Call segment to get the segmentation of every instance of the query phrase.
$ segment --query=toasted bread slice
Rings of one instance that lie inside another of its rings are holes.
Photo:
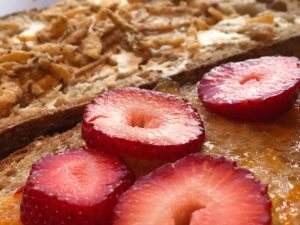
[[[85,0],[80,1],[65,1],[45,10],[33,13],[30,23],[23,25],[17,22],[9,23],[21,27],[10,34],[0,37],[0,50],[3,54],[0,58],[0,87],[3,91],[0,95],[0,110],[2,115],[0,121],[0,157],[9,154],[12,150],[25,145],[38,136],[76,124],[80,119],[84,105],[101,92],[112,88],[128,86],[149,86],[161,79],[170,78],[184,82],[195,80],[211,67],[222,62],[238,60],[261,55],[271,55],[276,54],[300,56],[299,46],[300,36],[299,1],[282,2],[279,6],[275,3],[261,3],[253,0],[245,1],[185,1],[102,1],[98,4]]]
[[[173,93],[185,97],[196,106],[204,119],[206,130],[206,139],[202,152],[206,154],[217,156],[222,156],[235,161],[241,166],[249,169],[261,180],[265,183],[269,184],[269,191],[273,204],[273,225],[286,224],[298,224],[300,220],[299,216],[300,212],[300,188],[299,165],[300,155],[299,150],[300,116],[296,105],[287,113],[277,120],[269,123],[240,123],[225,119],[207,111],[198,100],[197,89],[197,85],[185,85],[179,88],[179,84],[173,81],[165,81],[157,85],[156,90],[169,93]],[[72,147],[79,147],[84,145],[80,132],[81,127],[80,124],[74,128],[64,133],[44,138],[37,140],[26,147],[16,152],[4,160],[0,164],[0,203],[2,197],[9,196],[25,184],[28,175],[32,164],[46,155],[64,151]],[[150,171],[158,165],[156,163],[137,161],[127,159],[128,164],[138,175],[142,175]]]

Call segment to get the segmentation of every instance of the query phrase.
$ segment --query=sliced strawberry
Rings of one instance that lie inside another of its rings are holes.
[[[153,159],[168,160],[176,159],[188,154],[199,150],[204,140],[204,130],[202,121],[195,108],[188,102],[174,95],[169,95],[147,90],[143,90],[135,88],[125,88],[111,91],[103,94],[95,100],[87,107],[83,118],[82,135],[89,147],[100,149],[109,153],[121,156],[130,156],[135,158],[153,160]]]
[[[267,186],[262,184],[256,180],[251,172],[245,169],[238,168],[235,163],[227,161],[223,158],[215,158],[194,154],[186,157],[174,163],[166,165],[158,169],[148,176],[140,178],[128,191],[122,194],[115,209],[115,215],[113,225],[190,225],[271,225],[271,204],[267,192]]]
[[[95,150],[79,149],[72,149],[67,152],[53,156],[47,156],[39,162],[33,165],[32,169],[24,190],[24,195],[21,210],[21,219],[24,225],[56,225],[60,224],[69,225],[73,225],[78,224],[83,225],[96,225],[101,224],[105,225],[111,223],[111,218],[112,210],[120,194],[124,191],[131,185],[133,178],[131,174],[123,164],[115,158]]]
[[[294,57],[287,57],[275,56],[273,57],[263,57],[236,63],[228,63],[215,68],[208,73],[204,75],[200,82],[199,91],[199,96],[208,110],[229,118],[240,120],[259,121],[271,120],[279,116],[290,108],[296,100],[299,91],[300,71],[300,61]]]

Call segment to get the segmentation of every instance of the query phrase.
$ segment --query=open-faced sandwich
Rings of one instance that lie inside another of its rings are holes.
[[[68,1],[41,12],[35,12],[33,18],[40,18],[49,11],[66,16],[68,23],[83,23],[85,17],[92,21],[83,38],[78,39],[76,51],[72,53],[74,57],[56,54],[65,57],[63,62],[50,60],[54,68],[69,68],[75,75],[84,71],[83,77],[71,78],[69,82],[55,85],[37,96],[31,96],[28,104],[22,108],[17,100],[2,120],[14,123],[3,130],[3,155],[41,133],[67,126],[84,118],[77,126],[63,133],[38,139],[7,157],[0,162],[0,225],[74,225],[249,225],[300,225],[300,153],[299,149],[300,119],[298,99],[300,76],[300,61],[296,56],[300,56],[297,28],[300,23],[297,8],[297,2],[270,1],[266,2],[244,1],[203,2],[204,1],[112,1],[106,2]],[[52,26],[45,25],[28,40],[20,38],[20,34],[11,35],[12,42],[17,40],[33,47],[59,43],[63,46],[76,44],[64,42],[77,33],[69,27],[63,32],[64,36],[44,40]],[[102,43],[98,59],[90,57],[87,64],[68,65],[67,61],[75,59],[75,53],[85,57],[86,39],[99,30],[103,32],[97,43],[90,43],[90,51],[95,53],[97,44]],[[33,60],[27,58],[24,64],[39,74],[44,71],[39,64],[43,57]],[[61,71],[47,68],[47,72],[57,75]],[[199,20],[203,20],[207,27],[198,29]],[[23,118],[26,123],[20,123],[8,118]],[[120,87],[140,85],[147,89]],[[11,78],[10,83],[18,83],[20,78]],[[50,21],[52,25],[59,20],[54,16]],[[105,34],[106,24],[111,26],[109,33]],[[9,73],[17,72],[10,68],[2,71]],[[135,84],[136,77],[143,78]],[[24,76],[22,69],[17,74]],[[99,16],[102,22],[95,22]],[[31,135],[22,134],[28,130]],[[161,78],[170,78],[157,82]]]

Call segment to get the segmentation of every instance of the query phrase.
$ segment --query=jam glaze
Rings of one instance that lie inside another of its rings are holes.
[[[268,123],[245,123],[228,120],[206,110],[198,98],[197,89],[198,85],[187,85],[177,89],[178,94],[185,98],[195,105],[198,109],[200,114],[203,118],[205,124],[206,138],[203,148],[203,153],[215,156],[223,156],[231,160],[236,161],[239,166],[247,168],[253,172],[258,179],[269,185],[269,193],[273,206],[273,225],[292,225],[300,224],[300,119],[299,104],[297,103],[285,114],[276,120]],[[170,93],[170,88],[166,91]],[[176,93],[176,90],[171,92]],[[162,89],[161,91],[166,92]]]

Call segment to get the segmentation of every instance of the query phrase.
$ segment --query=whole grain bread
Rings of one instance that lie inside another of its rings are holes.
[[[242,1],[203,1],[199,0],[189,1],[100,1],[71,1],[65,1],[45,10],[6,17],[1,26],[11,27],[11,33],[0,32],[0,51],[3,55],[0,59],[0,88],[2,92],[0,96],[0,158],[5,156],[28,143],[38,136],[73,126],[80,120],[84,106],[99,93],[109,89],[128,86],[150,86],[161,79],[171,78],[183,83],[196,80],[205,72],[212,67],[223,62],[240,60],[257,56],[278,54],[300,56],[300,16],[299,1],[287,1],[279,8],[275,0],[267,3],[252,0]],[[22,17],[26,18],[27,23],[17,22]]]

